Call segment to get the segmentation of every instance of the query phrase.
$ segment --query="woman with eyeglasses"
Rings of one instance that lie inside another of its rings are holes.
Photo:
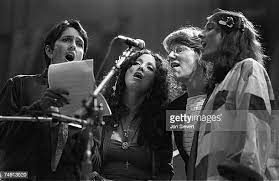
[[[168,107],[168,110],[172,110],[174,114],[176,112],[173,110],[179,111],[183,110],[182,112],[189,116],[198,116],[204,102],[206,98],[206,90],[205,90],[207,75],[207,69],[208,65],[201,59],[202,44],[199,35],[202,31],[198,28],[189,26],[178,29],[171,33],[164,39],[163,43],[164,47],[168,54],[169,63],[173,71],[174,76],[177,81],[184,87],[186,87],[186,93],[185,93],[171,102]],[[187,175],[187,167],[191,150],[195,127],[188,128],[190,129],[185,128],[174,131],[175,142],[180,154],[183,159],[185,163],[185,171]],[[188,124],[196,126],[197,122],[194,120]],[[186,125],[187,126],[187,123],[183,123]]]

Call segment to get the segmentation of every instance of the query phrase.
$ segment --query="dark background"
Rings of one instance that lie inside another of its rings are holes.
[[[23,74],[40,73],[44,67],[44,63],[41,46],[46,32],[52,25],[62,20],[71,18],[80,20],[87,31],[89,36],[89,46],[87,58],[94,58],[95,62],[95,74],[99,71],[105,75],[105,72],[109,70],[113,63],[125,48],[123,45],[114,46],[108,62],[106,62],[103,70],[99,70],[100,64],[103,60],[110,41],[116,35],[121,34],[145,40],[146,47],[165,55],[162,44],[161,43],[165,36],[174,30],[184,25],[191,25],[203,27],[205,23],[205,19],[214,9],[218,8],[241,11],[252,21],[256,24],[262,36],[262,41],[266,50],[265,52],[270,58],[266,65],[268,71],[275,89],[279,89],[279,81],[275,81],[279,74],[279,65],[278,61],[279,55],[279,40],[276,35],[279,30],[279,20],[277,10],[279,4],[279,0],[174,0],[0,0],[0,18],[1,22],[0,35],[0,50],[1,54],[0,61],[0,89],[2,88],[6,79],[17,74]]]
[[[219,8],[231,10],[242,11],[246,17],[254,23],[262,36],[262,42],[265,48],[265,52],[271,59],[266,63],[266,67],[271,79],[275,92],[279,92],[279,59],[279,40],[277,37],[279,30],[279,13],[277,13],[279,5],[279,0],[0,0],[0,18],[1,22],[0,35],[0,90],[4,85],[5,81],[10,77],[19,74],[27,74],[40,73],[44,67],[44,60],[42,54],[42,41],[47,30],[54,24],[62,20],[71,18],[79,20],[87,31],[89,36],[89,46],[87,58],[94,58],[95,62],[95,73],[100,71],[102,76],[96,79],[99,81],[112,66],[117,58],[126,47],[120,44],[113,47],[111,55],[102,70],[99,70],[100,64],[103,60],[110,41],[116,35],[121,34],[132,37],[142,39],[146,42],[146,47],[165,55],[163,47],[161,43],[166,35],[178,28],[187,25],[191,25],[203,27],[206,21],[206,17],[211,14],[214,9]],[[176,164],[177,171],[176,179],[182,179],[183,166]]]

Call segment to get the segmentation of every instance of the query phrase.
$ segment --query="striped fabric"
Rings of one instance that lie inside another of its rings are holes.
[[[271,108],[271,103],[274,99],[273,91],[271,85],[268,75],[263,66],[254,60],[249,58],[237,63],[234,68],[230,71],[222,82],[216,86],[204,108],[202,114],[207,116],[207,119],[215,116],[215,118],[219,116],[220,120],[211,122],[201,121],[200,124],[196,159],[195,168],[194,178],[189,179],[202,180],[224,180],[232,177],[229,175],[223,175],[219,173],[217,167],[225,163],[229,163],[230,171],[235,180],[249,178],[258,178],[264,175],[267,166],[267,162],[271,146],[271,134],[270,121],[272,109]]]
[[[199,96],[189,97],[187,100],[186,111],[186,115],[193,116],[199,115],[202,108],[202,106],[206,98],[206,95],[197,95]],[[183,131],[183,147],[186,152],[190,155],[191,148],[195,129],[185,129],[187,130]],[[195,120],[194,119],[190,125],[192,124],[196,125],[197,121]]]

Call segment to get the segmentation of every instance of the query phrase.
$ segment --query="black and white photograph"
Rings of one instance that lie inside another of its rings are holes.
[[[279,39],[277,35],[279,28],[279,0],[83,0],[1,0],[0,5],[0,53],[0,180],[61,181],[99,181],[166,180],[180,181],[184,180],[233,181],[258,181],[279,180]]]

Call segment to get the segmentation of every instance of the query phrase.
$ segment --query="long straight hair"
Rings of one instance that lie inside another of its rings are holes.
[[[223,39],[220,45],[217,50],[216,54],[214,57],[214,62],[213,66],[212,75],[208,83],[207,89],[209,94],[213,91],[215,84],[222,82],[225,77],[229,71],[233,68],[236,63],[241,61],[247,58],[252,58],[264,66],[264,61],[267,56],[264,53],[263,48],[260,42],[260,36],[258,32],[251,21],[250,21],[240,12],[235,12],[223,10],[219,9],[206,19],[216,22],[217,26],[215,30],[220,32]]]

